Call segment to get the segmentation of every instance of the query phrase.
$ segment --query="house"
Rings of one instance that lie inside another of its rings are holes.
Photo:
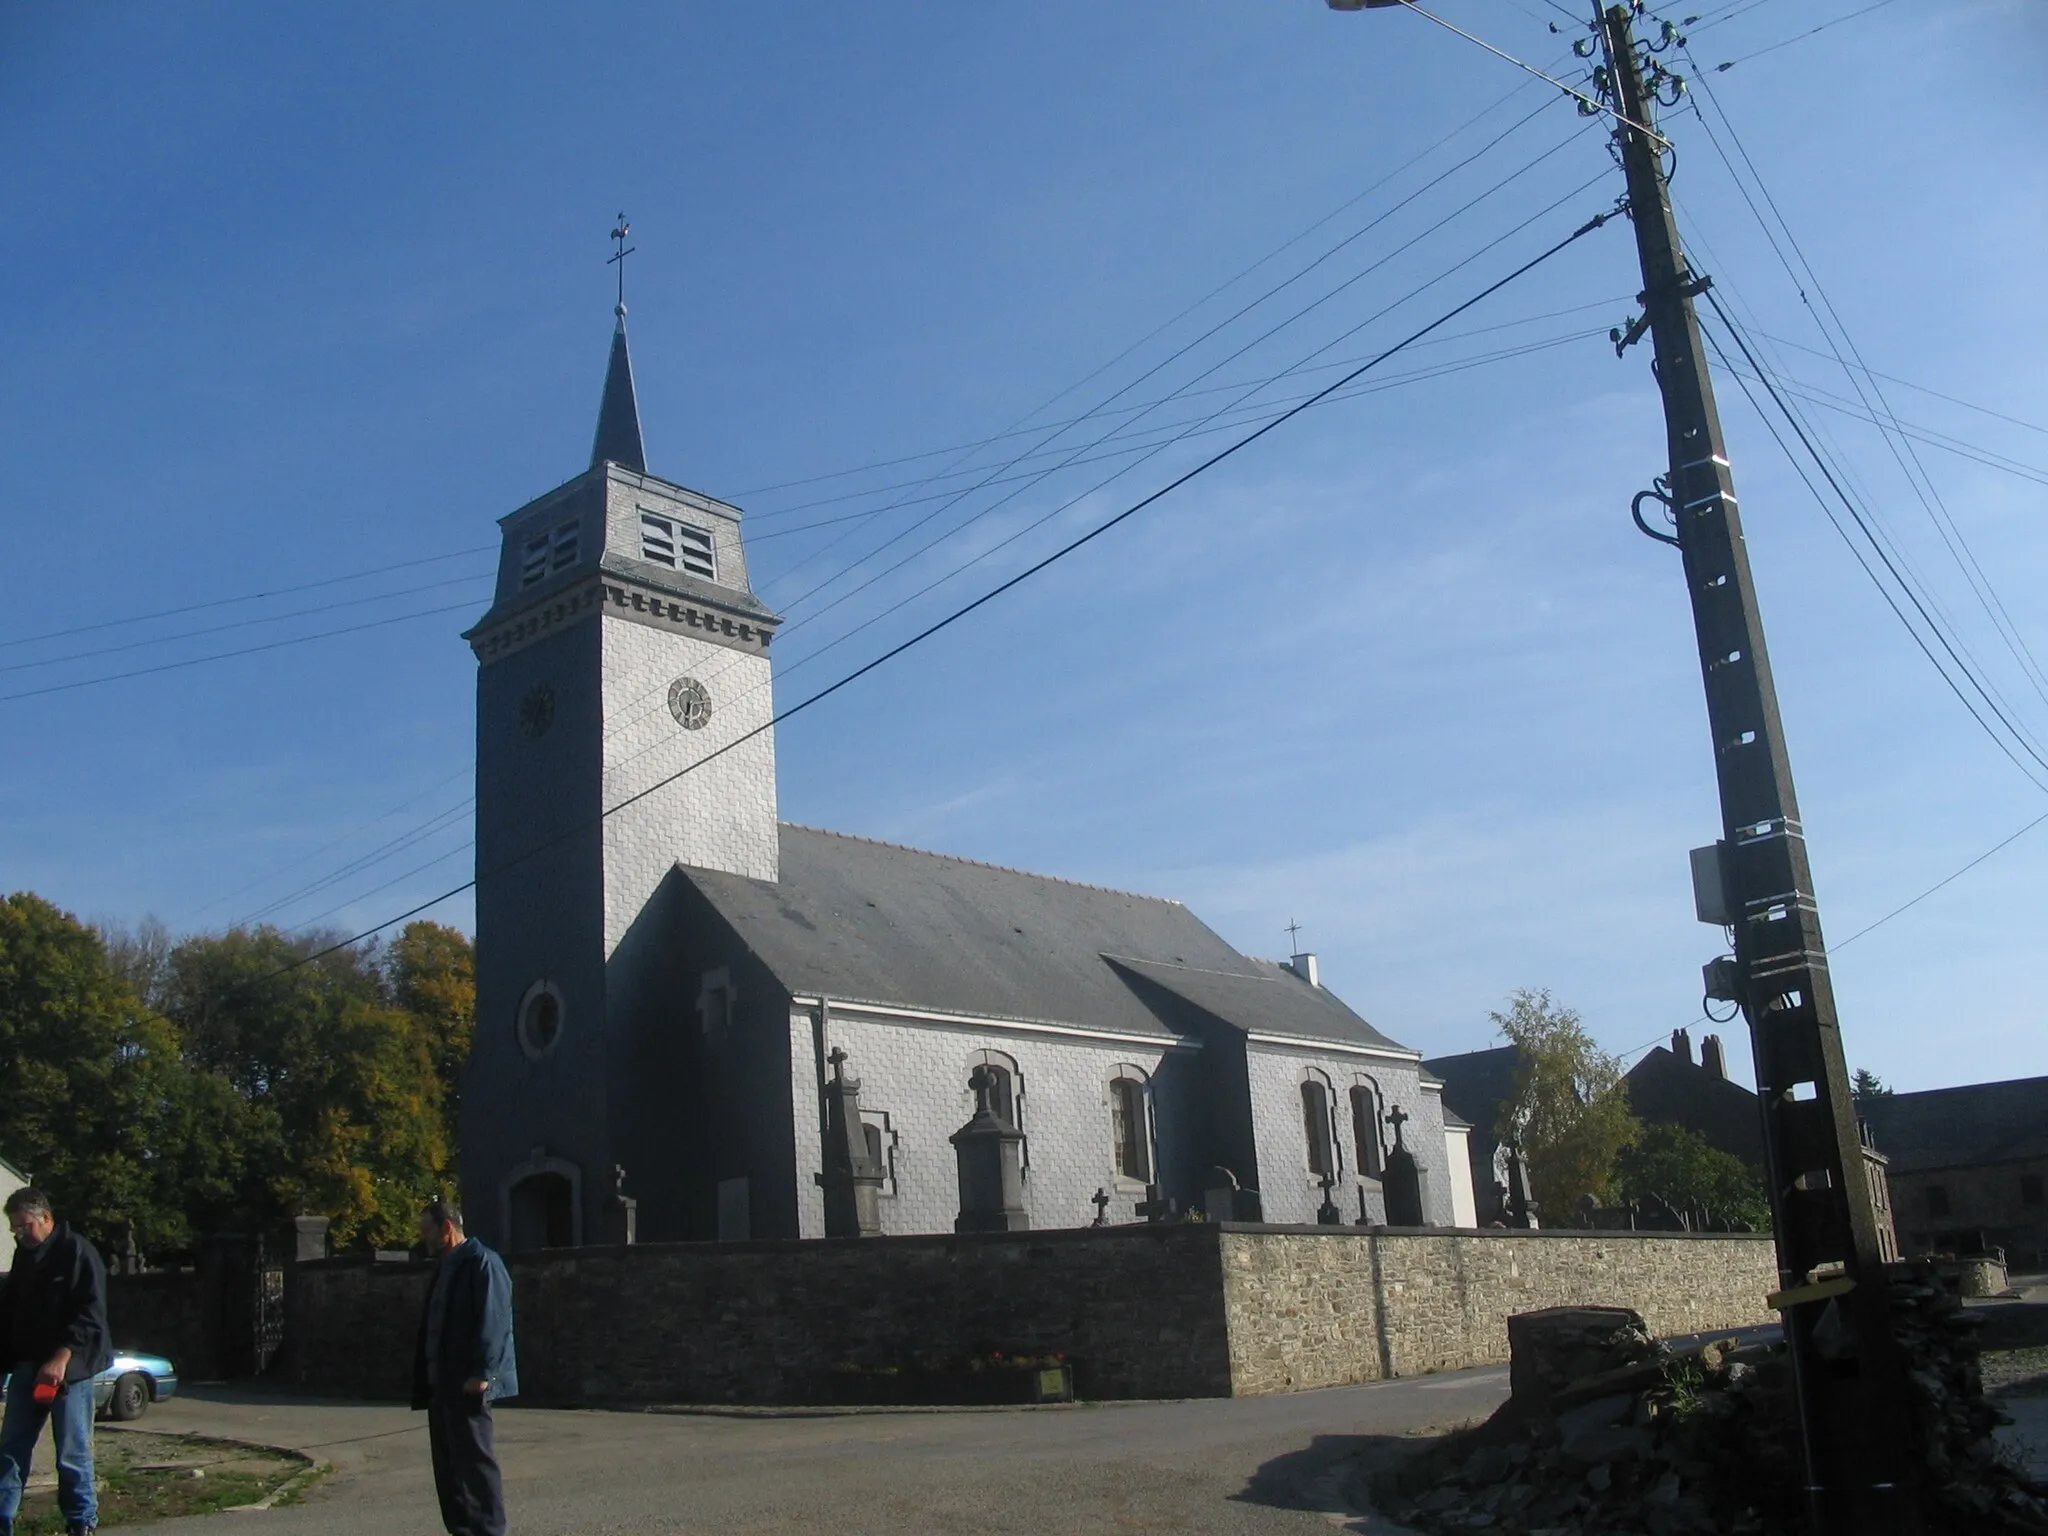
[[[2038,1270],[2048,1264],[2048,1076],[1930,1090],[1869,1095],[1858,1100],[1858,1109],[1875,1147],[1888,1158],[1894,1219],[1905,1254],[2003,1249],[2013,1270]]]

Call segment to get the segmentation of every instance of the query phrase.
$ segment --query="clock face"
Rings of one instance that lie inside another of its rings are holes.
[[[710,695],[702,683],[690,677],[679,677],[671,684],[668,694],[669,709],[678,723],[686,730],[702,729],[708,722],[712,708]]]
[[[519,720],[521,730],[530,737],[539,737],[549,729],[555,717],[555,698],[551,688],[544,684],[535,684],[526,694],[521,702]]]

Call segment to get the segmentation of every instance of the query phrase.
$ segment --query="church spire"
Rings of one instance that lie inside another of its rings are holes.
[[[622,304],[612,343],[592,453],[592,467],[608,460],[645,474],[646,464]]]
[[[625,324],[626,308],[623,292],[624,258],[633,250],[624,243],[631,230],[622,212],[612,235],[618,249],[608,263],[618,266],[618,299],[615,311],[616,322],[592,452],[592,468],[608,460],[640,473],[647,471]]]

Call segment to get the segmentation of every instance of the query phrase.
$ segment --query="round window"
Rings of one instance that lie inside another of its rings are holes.
[[[517,1021],[517,1035],[522,1050],[530,1059],[538,1061],[551,1053],[559,1040],[565,1015],[565,1010],[561,994],[552,982],[542,980],[534,983],[528,988],[520,1004]]]

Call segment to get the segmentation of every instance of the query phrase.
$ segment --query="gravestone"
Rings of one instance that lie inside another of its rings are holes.
[[[596,1220],[596,1242],[607,1247],[633,1245],[637,1240],[637,1200],[624,1193],[625,1173],[623,1166],[613,1165],[610,1191],[598,1210]]]
[[[887,1173],[871,1156],[859,1107],[860,1080],[845,1075],[846,1052],[835,1047],[828,1057],[834,1073],[825,1090],[827,1118],[823,1172],[813,1177],[824,1192],[825,1236],[830,1237],[867,1237],[881,1234],[879,1195]]]
[[[956,1232],[1019,1231],[1028,1229],[1028,1218],[1022,1206],[1021,1149],[1024,1134],[1005,1124],[994,1111],[992,1100],[994,1077],[986,1066],[976,1066],[968,1081],[976,1096],[976,1109],[969,1122],[949,1138],[956,1151],[960,1211],[955,1224]]]
[[[1409,1116],[1396,1105],[1385,1117],[1394,1130],[1394,1144],[1386,1159],[1383,1181],[1383,1195],[1388,1225],[1394,1227],[1422,1227],[1427,1225],[1422,1192],[1422,1171],[1415,1158],[1405,1145],[1403,1127]]]

